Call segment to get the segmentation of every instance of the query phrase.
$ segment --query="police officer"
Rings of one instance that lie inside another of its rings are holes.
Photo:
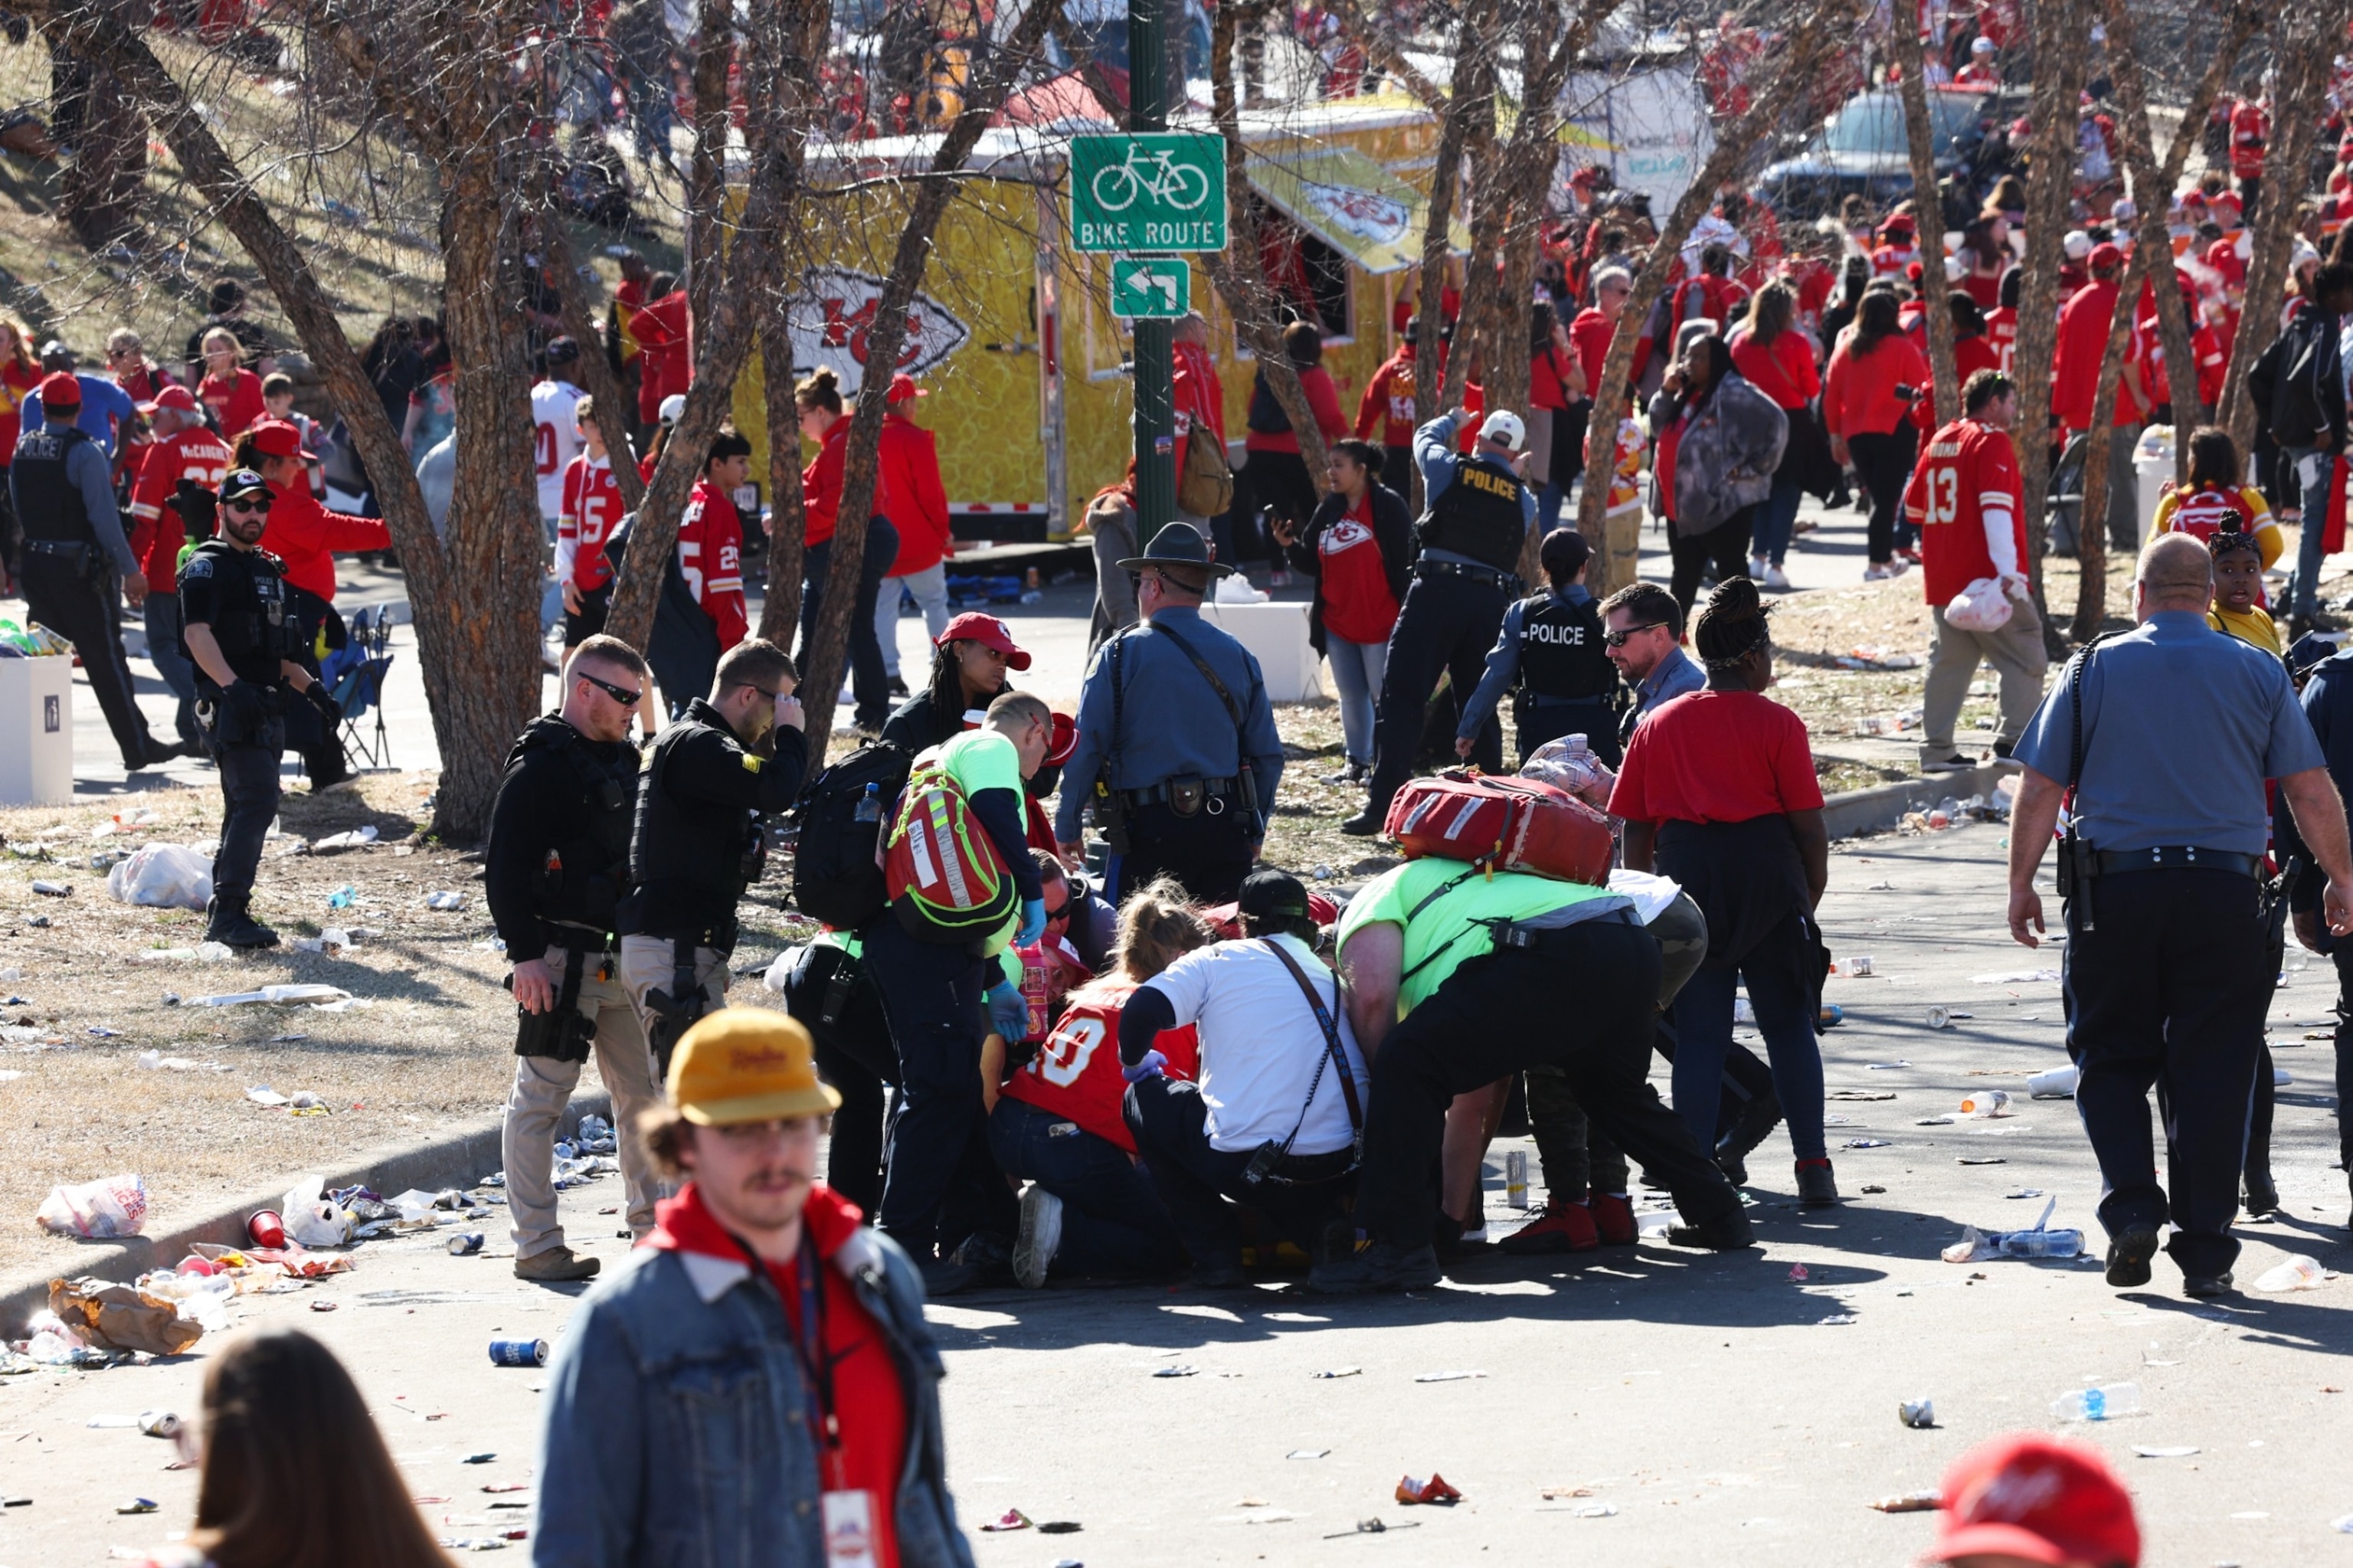
[[[60,371],[40,384],[42,418],[21,434],[9,472],[10,490],[23,537],[22,586],[30,616],[73,643],[129,771],[193,753],[153,738],[137,702],[120,636],[120,604],[113,578],[120,574],[122,594],[135,609],[144,604],[147,580],[124,535],[105,451],[78,427],[83,391],[75,375]]]
[[[206,938],[240,948],[275,946],[277,934],[250,916],[249,902],[263,841],[280,806],[280,758],[284,747],[284,687],[291,685],[332,723],[341,717],[333,699],[297,660],[301,638],[280,559],[258,547],[267,524],[272,493],[258,471],[240,469],[227,475],[218,496],[218,534],[197,547],[179,571],[183,652],[197,670],[198,716],[218,773],[227,809],[214,869]]]
[[[1199,608],[1211,583],[1232,569],[1213,562],[1204,535],[1187,524],[1172,523],[1160,529],[1142,556],[1120,560],[1118,567],[1137,574],[1140,622],[1107,641],[1095,655],[1082,690],[1076,746],[1065,766],[1056,836],[1065,863],[1077,864],[1081,854],[1081,812],[1092,801],[1115,857],[1105,895],[1113,899],[1167,874],[1204,904],[1233,900],[1259,852],[1282,767],[1282,747],[1258,662],[1237,640],[1201,618]]]
[[[1622,759],[1617,738],[1619,676],[1604,645],[1600,613],[1584,581],[1591,550],[1583,536],[1571,528],[1558,528],[1545,536],[1539,552],[1548,585],[1546,592],[1514,603],[1508,609],[1479,685],[1466,704],[1457,727],[1456,754],[1467,758],[1505,690],[1514,691],[1514,717],[1522,763],[1544,744],[1573,733],[1586,734],[1592,750],[1614,768]]]
[[[1373,1065],[1355,1218],[1374,1242],[1356,1255],[1318,1263],[1310,1275],[1314,1288],[1341,1292],[1426,1287],[1440,1277],[1432,1241],[1439,1203],[1435,1181],[1447,1110],[1454,1097],[1534,1065],[1557,1065],[1591,1124],[1672,1193],[1686,1223],[1669,1233],[1674,1244],[1725,1251],[1751,1245],[1753,1233],[1735,1189],[1647,1082],[1654,1022],[1662,999],[1662,945],[1629,898],[1603,888],[1426,857],[1380,874],[1350,901],[1335,933],[1350,1020]]]
[[[1413,450],[1423,477],[1427,510],[1418,527],[1422,550],[1398,622],[1391,633],[1381,692],[1374,769],[1366,810],[1343,824],[1343,832],[1365,837],[1380,833],[1391,799],[1410,775],[1424,727],[1424,710],[1441,672],[1449,672],[1456,693],[1472,692],[1480,683],[1484,655],[1495,643],[1507,608],[1521,590],[1518,566],[1525,538],[1537,514],[1537,495],[1522,477],[1527,458],[1525,425],[1516,414],[1500,409],[1486,415],[1472,455],[1458,455],[1457,432],[1469,416],[1460,407],[1417,429]],[[1502,771],[1500,728],[1482,720],[1469,756],[1488,772]]]
[[[657,1183],[632,1128],[640,1111],[660,1102],[643,1030],[617,973],[617,906],[627,887],[639,758],[628,738],[632,718],[646,695],[647,667],[627,643],[601,634],[584,639],[565,667],[562,709],[532,721],[512,748],[493,809],[485,858],[485,895],[512,964],[519,1027],[515,1078],[503,1119],[502,1144],[517,1277],[534,1281],[581,1280],[596,1275],[599,1260],[576,1255],[565,1244],[552,1178],[554,1130],[592,1047],[612,1101],[631,1234],[641,1237],[653,1228]]]
[[[2035,947],[2044,916],[2033,881],[2071,784],[2073,825],[2060,847],[2059,882],[2068,935],[2063,971],[2070,1053],[2082,1071],[2075,1101],[2107,1189],[2098,1211],[2108,1237],[2106,1280],[2119,1288],[2147,1284],[2162,1224],[2177,1227],[2168,1247],[2193,1298],[2227,1293],[2239,1245],[2231,1234],[2274,965],[2259,905],[2266,836],[2263,780],[2272,779],[2327,879],[2325,915],[2333,933],[2353,932],[2353,869],[2344,806],[2283,664],[2208,625],[2211,557],[2194,535],[2166,534],[2142,550],[2133,594],[2137,628],[2082,651],[2042,705],[2013,756],[2025,768],[2010,835],[2008,924],[2019,943]],[[2169,1091],[2169,1189],[2159,1186],[2146,1097],[2160,1080]]]
[[[670,1050],[691,1022],[721,1004],[729,980],[727,962],[738,938],[736,906],[765,868],[765,842],[757,818],[784,810],[797,798],[806,763],[803,710],[793,694],[798,680],[788,654],[766,640],[748,639],[720,658],[709,700],[696,698],[658,737],[639,785],[629,858],[631,889],[618,908],[621,980],[653,1052],[657,1081],[666,1075]]]

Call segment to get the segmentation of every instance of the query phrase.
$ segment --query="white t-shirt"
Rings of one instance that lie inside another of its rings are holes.
[[[1210,1146],[1221,1151],[1249,1151],[1270,1140],[1280,1143],[1300,1126],[1291,1151],[1295,1156],[1326,1154],[1347,1148],[1355,1136],[1336,1069],[1327,1064],[1303,1125],[1299,1119],[1319,1062],[1329,1058],[1324,1035],[1295,980],[1268,945],[1281,941],[1315,987],[1337,1026],[1361,1103],[1366,1100],[1370,1078],[1340,999],[1337,980],[1305,943],[1288,936],[1219,943],[1189,952],[1145,985],[1169,999],[1177,1026],[1198,1022],[1201,1050],[1199,1080]]]
[[[584,394],[579,387],[562,380],[538,382],[530,391],[534,427],[535,463],[541,514],[545,519],[560,519],[564,511],[564,471],[582,450],[575,416],[575,406]]]

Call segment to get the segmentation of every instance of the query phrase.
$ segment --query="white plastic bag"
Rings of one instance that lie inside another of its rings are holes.
[[[350,1244],[353,1224],[349,1213],[323,1195],[323,1178],[316,1174],[300,1177],[282,1201],[280,1214],[285,1230],[290,1240],[304,1247],[338,1247]]]
[[[211,862],[191,847],[151,842],[111,868],[108,876],[109,892],[115,900],[139,906],[181,908],[202,911],[212,895]]]
[[[133,1236],[140,1234],[149,1203],[142,1177],[135,1174],[123,1174],[113,1178],[69,1186],[54,1187],[37,1213],[37,1223],[53,1233],[103,1240]]]
[[[2012,612],[2010,599],[1996,578],[1981,578],[1972,581],[1946,606],[1945,623],[1958,630],[1987,632],[1998,630],[2007,623]]]

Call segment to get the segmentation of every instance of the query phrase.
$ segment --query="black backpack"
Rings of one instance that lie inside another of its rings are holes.
[[[878,741],[852,752],[815,778],[790,812],[797,830],[792,885],[792,904],[803,913],[838,929],[860,927],[883,912],[888,895],[877,849],[895,815],[896,804],[912,772],[913,756],[906,748]],[[871,796],[875,805],[869,820],[860,821],[860,808]]]

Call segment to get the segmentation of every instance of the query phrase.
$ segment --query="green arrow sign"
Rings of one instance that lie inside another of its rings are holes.
[[[1111,302],[1113,314],[1128,319],[1180,319],[1189,312],[1190,265],[1183,260],[1120,258],[1111,263]]]
[[[1071,143],[1071,218],[1075,248],[1082,252],[1158,251],[1210,252],[1225,250],[1228,241],[1224,144],[1219,137],[1185,132],[1077,136]]]

